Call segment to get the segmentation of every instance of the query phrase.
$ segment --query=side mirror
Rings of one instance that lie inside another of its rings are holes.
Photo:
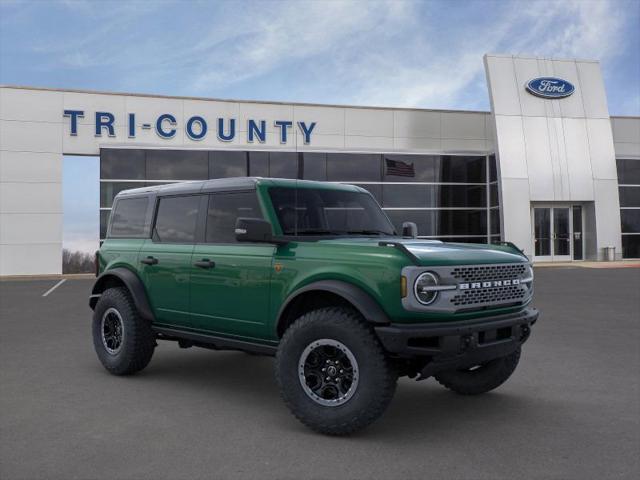
[[[257,218],[250,218],[240,217],[236,219],[235,232],[236,240],[240,242],[268,243],[272,241],[272,231],[271,224],[265,220]]]
[[[418,229],[416,223],[412,222],[403,222],[402,227],[402,235],[403,237],[407,237],[416,238],[418,235]]]

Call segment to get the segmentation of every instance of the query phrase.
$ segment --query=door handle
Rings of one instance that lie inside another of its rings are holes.
[[[200,261],[195,261],[194,266],[205,269],[215,268],[215,262],[211,261],[208,259],[203,259]]]
[[[149,256],[141,260],[141,263],[148,265],[154,265],[159,263],[158,259],[152,256]]]

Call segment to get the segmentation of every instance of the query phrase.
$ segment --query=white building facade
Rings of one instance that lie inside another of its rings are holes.
[[[0,86],[0,275],[60,274],[62,243],[62,167],[64,155],[101,156],[101,224],[105,226],[114,194],[125,188],[186,180],[248,175],[297,178],[353,183],[365,187],[376,197],[396,226],[404,220],[417,222],[420,237],[482,243],[510,240],[536,261],[603,260],[607,248],[614,247],[617,258],[640,258],[640,117],[610,117],[600,67],[597,61],[487,55],[485,62],[492,111],[482,112],[252,102]]]

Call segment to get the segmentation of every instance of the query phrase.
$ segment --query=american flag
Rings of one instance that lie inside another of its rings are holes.
[[[386,166],[386,174],[396,176],[415,177],[414,163],[406,163],[402,161],[385,158]]]

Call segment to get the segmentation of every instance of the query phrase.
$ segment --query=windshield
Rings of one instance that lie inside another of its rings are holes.
[[[275,187],[269,189],[270,197],[284,235],[365,235],[369,236],[386,235],[395,235],[395,231],[393,226],[372,197],[368,193],[321,189]]]

